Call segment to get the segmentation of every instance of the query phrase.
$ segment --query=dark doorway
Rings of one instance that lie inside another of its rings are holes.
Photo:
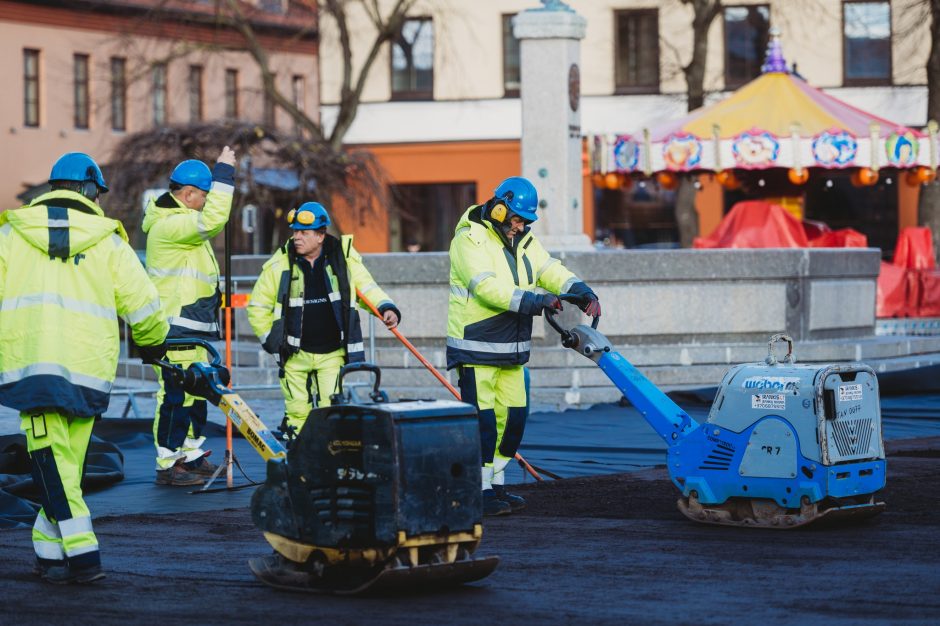
[[[444,251],[448,250],[455,228],[460,217],[467,208],[475,202],[476,194],[476,183],[418,184],[393,185],[391,189],[393,195],[394,207],[389,220],[391,251]]]
[[[675,191],[661,188],[655,180],[636,181],[629,189],[606,189],[594,188],[596,225],[595,240],[608,247],[641,248],[669,248],[678,247],[678,231],[675,215]]]
[[[848,172],[844,173],[816,177],[811,175],[806,187],[806,219],[822,221],[834,230],[844,228],[852,228],[866,235],[870,247],[881,248],[883,258],[890,258],[893,254],[898,233],[898,184],[906,184],[899,179],[897,170],[881,169],[878,183],[865,187],[853,187]]]

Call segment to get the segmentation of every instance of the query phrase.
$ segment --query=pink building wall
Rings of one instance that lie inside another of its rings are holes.
[[[152,79],[150,63],[168,58],[168,124],[189,123],[189,65],[203,65],[203,121],[222,119],[225,114],[225,70],[238,69],[239,97],[239,119],[261,121],[263,114],[260,71],[247,52],[239,51],[241,37],[233,32],[219,34],[221,27],[213,25],[157,25],[135,18],[112,15],[87,16],[87,11],[32,6],[24,2],[0,1],[0,74],[6,79],[0,105],[0,209],[14,208],[20,204],[16,196],[28,186],[44,182],[55,159],[65,152],[84,151],[103,164],[108,162],[112,148],[127,134],[153,128]],[[301,38],[264,34],[261,41],[270,51],[270,65],[277,74],[277,83],[284,96],[292,97],[292,76],[303,76],[305,108],[318,120],[319,86],[316,36]],[[40,50],[40,103],[38,128],[24,126],[23,49]],[[90,56],[89,103],[89,129],[74,128],[74,54],[86,54]],[[126,57],[126,131],[111,130],[111,57]],[[275,124],[286,129],[290,121],[280,111]]]

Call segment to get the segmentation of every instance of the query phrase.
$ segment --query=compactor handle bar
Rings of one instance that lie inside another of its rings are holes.
[[[194,362],[186,368],[163,359],[156,361],[156,365],[167,371],[182,385],[184,390],[189,394],[205,398],[214,405],[218,405],[222,395],[232,392],[227,387],[230,380],[230,372],[222,363],[220,354],[211,343],[204,339],[198,338],[175,338],[166,340],[167,348],[180,347],[201,347],[206,350],[210,359],[208,363]]]
[[[560,325],[555,318],[557,312],[550,309],[546,309],[546,320],[550,326],[558,332],[562,339],[562,344],[566,347],[572,347],[568,345],[571,335],[570,330],[564,329]],[[558,298],[563,301],[577,304],[583,301],[583,297],[575,294],[567,293],[558,294]],[[591,329],[597,329],[600,317],[594,317],[591,324]]]
[[[338,393],[331,398],[338,398],[341,403],[344,397],[343,390],[343,379],[346,374],[359,371],[367,371],[374,374],[374,380],[373,389],[369,397],[376,403],[389,401],[388,396],[380,389],[381,377],[381,369],[376,365],[365,362],[357,362],[344,365],[340,370],[337,380],[337,385]]]
[[[219,352],[209,341],[199,338],[175,338],[165,340],[169,350],[178,347],[202,347],[206,350],[210,358],[209,364],[213,366],[219,366],[223,363]],[[162,359],[157,365],[173,367],[174,365]]]

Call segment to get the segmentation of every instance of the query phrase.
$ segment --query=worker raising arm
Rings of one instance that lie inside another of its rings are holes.
[[[148,273],[157,287],[170,327],[170,338],[197,338],[212,341],[219,340],[218,313],[221,302],[219,283],[220,271],[210,240],[223,230],[229,218],[233,199],[236,156],[226,145],[212,170],[199,160],[182,161],[173,171],[169,180],[170,190],[148,203],[142,227],[147,236],[146,260]],[[201,434],[207,419],[207,401],[186,394],[179,383],[161,368],[155,368],[160,385],[154,422],[154,437],[156,449],[156,483],[166,485],[184,486],[201,484],[217,467],[207,460],[208,451],[201,449],[205,439]],[[205,350],[196,346],[169,349],[166,360],[185,368],[193,361],[206,361]]]

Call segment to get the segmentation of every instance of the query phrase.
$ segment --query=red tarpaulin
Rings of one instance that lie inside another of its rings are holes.
[[[781,206],[763,201],[745,201],[735,204],[712,234],[707,237],[697,237],[693,242],[693,248],[777,248],[800,247],[867,247],[867,236],[851,228],[832,231],[825,224],[817,222],[801,222]]]
[[[877,281],[876,316],[881,318],[902,316],[906,313],[908,284],[907,270],[886,262],[881,262],[880,274]]]
[[[744,201],[735,204],[712,234],[707,237],[696,237],[693,242],[693,248],[774,248],[809,247],[801,222],[781,206],[762,201]]]
[[[847,228],[834,231],[823,232],[817,237],[810,239],[809,246],[818,248],[831,247],[841,248],[846,247],[858,247],[863,248],[868,246],[867,236],[851,228]]]
[[[936,268],[931,231],[926,227],[906,227],[900,231],[897,242],[893,264],[882,263],[878,283],[877,317],[940,317],[940,272]]]
[[[904,227],[899,234],[893,262],[895,266],[911,269],[932,269],[936,268],[931,232],[928,227]]]

